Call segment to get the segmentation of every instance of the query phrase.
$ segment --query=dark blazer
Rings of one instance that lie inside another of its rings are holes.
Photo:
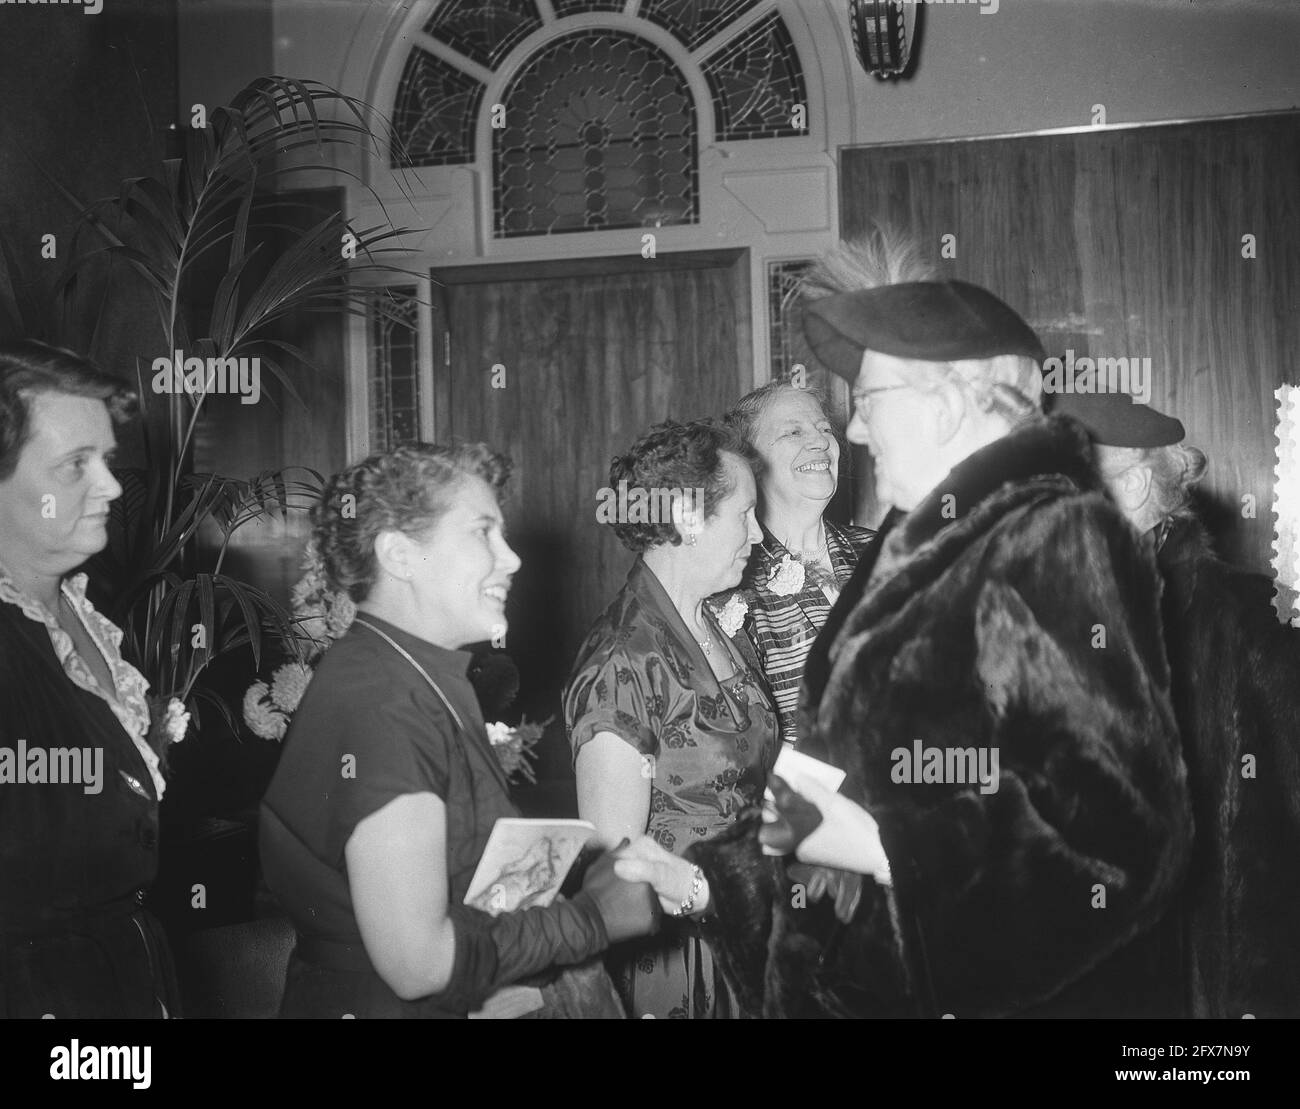
[[[158,804],[148,767],[106,701],[74,685],[65,675],[44,626],[26,617],[17,605],[0,602],[0,745],[8,762],[22,752],[53,764],[52,752],[74,748],[102,752],[102,778],[96,793],[77,783],[0,782],[0,1016],[118,1018],[178,1015],[174,977],[164,935],[156,920],[141,907],[158,869]]]
[[[798,749],[847,770],[843,792],[875,816],[894,877],[890,890],[868,880],[851,923],[839,926],[828,904],[808,904],[787,871],[756,856],[753,823],[695,852],[711,881],[728,965],[750,1004],[770,1016],[1031,1015],[1124,1016],[1178,1015],[1185,1010],[1176,906],[1193,836],[1187,782],[1169,698],[1169,678],[1158,613],[1160,588],[1153,557],[1103,492],[1080,425],[1057,418],[1032,421],[969,457],[911,513],[891,517],[844,591],[807,663]],[[899,753],[919,741],[924,749],[999,753],[996,790],[968,781],[901,781]]]

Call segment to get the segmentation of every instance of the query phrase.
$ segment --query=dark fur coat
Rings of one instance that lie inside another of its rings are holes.
[[[1189,769],[1197,835],[1186,895],[1188,978],[1195,1015],[1239,1019],[1248,1012],[1257,1017],[1300,1017],[1300,631],[1280,624],[1271,607],[1272,584],[1267,578],[1233,568],[1214,557],[1203,529],[1193,520],[1175,522],[1159,550],[1158,562],[1166,586],[1162,606],[1173,685],[1174,704]]]
[[[1185,1012],[1177,904],[1191,846],[1191,804],[1171,706],[1154,559],[1102,491],[1082,429],[1071,421],[1055,418],[1027,424],[968,458],[914,511],[889,521],[846,589],[808,660],[798,749],[846,769],[845,793],[875,816],[892,870],[892,890],[867,880],[852,922],[841,926],[827,900],[813,904],[790,870],[757,854],[754,819],[693,850],[714,890],[716,949],[750,1012],[773,1016],[1155,1016]],[[996,791],[983,792],[978,783],[898,781],[897,749],[997,748],[1000,773]]]

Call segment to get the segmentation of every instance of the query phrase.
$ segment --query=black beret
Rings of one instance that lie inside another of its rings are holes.
[[[811,349],[824,366],[852,383],[857,378],[864,350],[920,361],[939,362],[990,358],[1001,355],[1023,355],[1041,364],[1046,353],[1033,329],[1011,308],[987,290],[964,281],[908,282],[834,295],[811,302],[804,310],[804,331]]]
[[[1185,437],[1185,429],[1181,422],[1143,403],[1137,402],[1126,392],[1101,393],[1053,393],[1049,415],[1069,415],[1082,423],[1092,439],[1100,445],[1120,447],[1157,447],[1178,443]]]

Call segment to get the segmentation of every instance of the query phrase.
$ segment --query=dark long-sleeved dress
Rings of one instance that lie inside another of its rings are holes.
[[[69,639],[46,609],[23,596],[0,570],[0,1017],[139,1018],[176,1015],[179,1007],[172,963],[161,926],[142,906],[158,867],[158,802],[163,786],[156,759],[146,742],[149,717],[145,679],[118,654],[121,633],[85,601],[83,574],[64,582],[63,595],[103,654],[115,686],[113,702],[99,689]]]
[[[352,904],[344,850],[357,824],[400,796],[429,791],[445,803],[448,897],[454,905],[462,902],[497,818],[519,815],[509,797],[507,779],[490,747],[474,691],[467,677],[470,654],[439,648],[367,612],[363,618],[410,652],[443,691],[463,727],[411,664],[359,619],[325,654],[294,716],[281,761],[262,804],[260,850],[267,882],[293,921],[300,939],[290,963],[282,1015],[305,1017],[462,1017],[467,1014],[442,1008],[437,997],[405,1002],[379,977],[365,952]]]

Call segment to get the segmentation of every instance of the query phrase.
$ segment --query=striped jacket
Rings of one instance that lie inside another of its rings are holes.
[[[799,692],[806,658],[830,611],[831,601],[809,574],[798,592],[783,596],[773,591],[773,576],[790,553],[764,526],[762,543],[753,549],[739,591],[748,606],[744,627],[758,651],[765,677],[777,706],[783,741],[791,745],[795,739]],[[849,578],[875,532],[851,525],[837,525],[826,519],[824,525],[835,581],[840,587]]]

